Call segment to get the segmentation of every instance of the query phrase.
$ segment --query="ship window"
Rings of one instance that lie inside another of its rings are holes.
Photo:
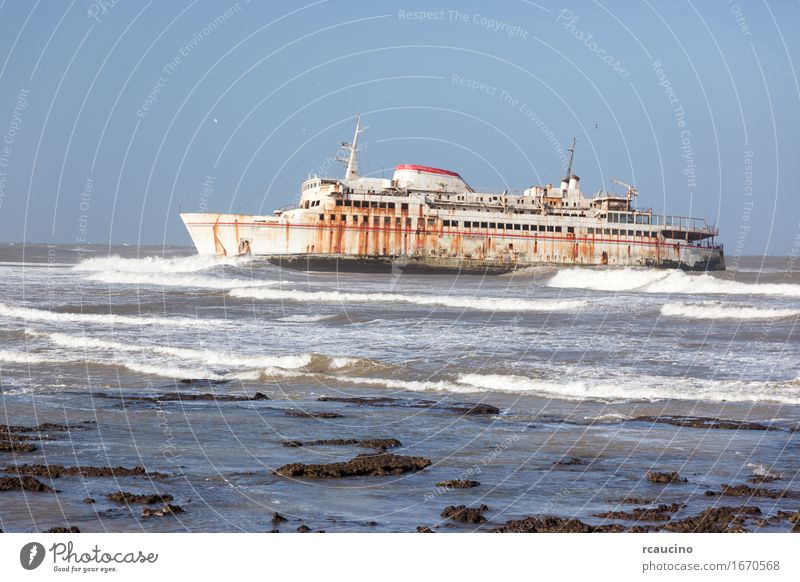
[[[330,216],[330,220],[336,220],[336,215],[332,214]]]
[[[427,224],[430,226],[435,225],[436,221],[434,218],[428,218],[427,220]]]
[[[409,225],[413,224],[412,223],[412,219],[411,218],[407,218],[406,220],[406,224]]]
[[[385,209],[387,206],[385,202],[380,202],[379,204],[379,208]]]
[[[481,222],[480,225],[481,223],[481,228],[486,228],[488,227],[488,223],[486,222]]]
[[[594,235],[594,229],[595,228],[591,227],[587,229],[587,234],[592,235]]]
[[[521,230],[521,225],[519,224],[514,224],[513,226],[514,230]]]
[[[402,224],[401,223],[401,218],[397,217],[395,220],[395,224],[398,225]]]
[[[344,206],[351,207],[353,203],[352,200],[345,200],[344,202]]]
[[[452,221],[450,226],[457,227],[459,226],[459,222],[457,221]]]
[[[554,226],[550,225],[548,225],[547,228],[547,232],[554,232]]]
[[[390,209],[394,209],[395,207],[395,203],[393,202],[389,202],[388,204],[388,208]]]
[[[634,231],[630,230],[627,231],[628,236],[634,236]]]
[[[384,217],[384,224],[389,224],[391,220],[390,217]]]
[[[555,232],[562,232],[562,227],[560,226],[556,226],[555,228]]]
[[[443,220],[443,226],[445,227],[449,227],[450,225],[450,221],[448,220]]]
[[[574,227],[568,227],[567,230],[568,233],[574,233]]]
[[[612,230],[611,234],[614,235],[618,236],[619,234],[619,229],[612,229]]]
[[[345,202],[346,201],[340,200],[336,200],[336,206],[342,206]]]
[[[528,231],[529,229],[529,225],[527,224],[522,224],[521,227],[523,231]]]
[[[489,223],[488,226],[490,228],[495,228],[497,227],[496,223]]]
[[[409,204],[407,203],[401,203],[401,210],[408,210],[409,206]]]
[[[324,214],[319,214],[319,220],[323,221],[325,216]]]
[[[353,206],[359,208],[361,207],[361,201],[355,200],[357,201],[353,201]]]
[[[512,230],[513,228],[513,224],[507,223],[506,222],[505,227],[508,230]]]
[[[609,235],[611,234],[611,230],[607,228],[603,230],[605,235]]]
[[[373,208],[377,208],[378,206],[378,202],[376,201],[371,201],[370,203],[370,207]]]

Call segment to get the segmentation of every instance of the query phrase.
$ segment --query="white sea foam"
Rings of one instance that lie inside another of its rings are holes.
[[[566,400],[628,401],[633,400],[649,401],[674,399],[680,400],[733,401],[747,402],[768,401],[800,405],[800,389],[790,383],[741,382],[689,380],[677,378],[640,378],[633,380],[582,380],[564,381],[535,379],[517,375],[485,374],[463,374],[454,379],[430,380],[401,380],[389,378],[330,376],[332,380],[343,383],[378,386],[393,389],[421,392],[447,392],[467,394],[490,392],[522,393]]]
[[[51,358],[47,358],[44,354],[6,350],[0,350],[0,362],[19,364],[32,364],[55,363]]]
[[[338,316],[334,314],[322,315],[310,315],[298,314],[296,315],[287,316],[276,319],[276,321],[286,323],[312,323],[324,321]]]
[[[680,317],[691,319],[710,319],[757,320],[780,319],[800,316],[800,309],[774,309],[723,305],[715,302],[705,302],[700,304],[686,303],[669,303],[661,306],[661,314],[665,316]]]
[[[696,274],[675,270],[636,269],[630,268],[601,270],[597,269],[572,268],[559,270],[546,284],[551,287],[587,289],[605,291],[637,291],[651,293],[680,294],[767,295],[789,297],[800,297],[800,285],[765,283],[746,283],[718,278],[705,273]]]
[[[156,325],[167,327],[193,327],[220,326],[229,323],[224,320],[216,320],[196,318],[176,317],[172,318],[148,316],[127,316],[111,314],[77,313],[67,313],[23,307],[13,306],[0,303],[0,317],[5,317],[47,323],[73,323],[94,324],[147,326]]]
[[[41,334],[33,331],[32,335],[43,335],[56,344],[63,347],[86,350],[107,350],[117,353],[121,352],[132,353],[152,353],[176,357],[182,360],[194,361],[216,366],[252,368],[270,368],[299,369],[309,366],[312,362],[312,354],[306,354],[283,356],[246,356],[228,352],[203,349],[196,349],[157,345],[127,343],[90,337],[55,333]]]
[[[151,273],[120,271],[102,271],[86,276],[87,280],[106,283],[114,285],[157,286],[166,287],[190,287],[209,289],[219,289],[224,290],[247,287],[266,287],[280,284],[280,281],[248,279],[230,277],[226,278],[187,274],[166,274],[158,272]]]
[[[667,399],[719,401],[769,401],[800,405],[800,390],[786,383],[782,383],[705,380],[693,380],[677,378],[650,378],[642,377],[631,380],[584,381],[580,380],[562,382],[541,380],[512,375],[494,375],[466,374],[457,378],[460,384],[473,387],[477,391],[526,392],[570,400],[663,400]]]
[[[587,302],[582,300],[560,300],[548,299],[532,300],[508,297],[497,298],[483,297],[474,297],[411,295],[392,293],[361,293],[330,291],[321,291],[313,292],[294,290],[262,289],[234,289],[229,292],[232,297],[277,301],[340,303],[405,303],[432,307],[437,306],[495,312],[515,312],[524,311],[541,312],[578,310],[587,306]]]
[[[168,274],[197,272],[227,265],[234,266],[240,266],[252,261],[251,257],[218,257],[211,255],[190,255],[182,257],[165,258],[156,256],[139,258],[124,258],[117,256],[91,258],[83,261],[73,268],[79,271],[106,272],[121,272],[151,274],[159,273]]]

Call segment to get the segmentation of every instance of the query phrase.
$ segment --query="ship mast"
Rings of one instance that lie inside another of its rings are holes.
[[[570,156],[569,161],[567,174],[565,180],[568,184],[572,176],[572,168],[574,153],[575,152],[576,138],[573,139],[571,146],[568,150],[570,152]]]
[[[347,163],[345,174],[345,180],[355,180],[359,177],[357,151],[359,134],[367,129],[368,127],[360,128],[360,114],[356,114],[356,126],[352,143],[341,142],[341,147],[350,154],[347,159],[339,157],[335,158],[338,161]]]

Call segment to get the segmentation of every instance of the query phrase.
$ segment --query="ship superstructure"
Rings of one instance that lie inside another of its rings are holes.
[[[476,192],[457,172],[415,164],[397,164],[391,179],[360,176],[358,166],[358,139],[363,130],[357,117],[353,141],[342,145],[349,154],[343,179],[312,177],[302,183],[298,205],[261,216],[239,214],[183,213],[182,218],[199,253],[229,256],[253,254],[285,266],[307,270],[349,270],[353,271],[401,269],[424,271],[454,270],[463,272],[500,273],[537,265],[634,266],[704,270],[725,270],[723,248],[715,240],[718,230],[701,219],[665,215],[635,208],[636,188],[615,180],[627,190],[624,196],[602,191],[590,198],[582,195],[579,176],[572,174],[573,142],[567,174],[560,184],[530,187],[519,193]]]

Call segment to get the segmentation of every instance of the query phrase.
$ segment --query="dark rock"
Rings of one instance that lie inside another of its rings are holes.
[[[780,475],[764,474],[762,475],[754,475],[748,478],[747,481],[754,484],[760,484],[769,483],[781,480],[782,478]]]
[[[487,521],[483,513],[489,510],[487,506],[483,504],[476,508],[469,508],[464,505],[452,506],[447,507],[441,512],[441,517],[464,523],[470,523],[481,524]]]
[[[283,446],[290,447],[319,446],[357,446],[365,448],[372,448],[383,451],[389,448],[394,448],[402,446],[400,442],[396,439],[390,438],[368,438],[364,439],[324,439],[312,441],[287,441],[283,442]]]
[[[743,506],[739,507],[716,507],[708,508],[698,515],[675,521],[670,522],[664,526],[665,530],[684,533],[724,533],[745,532],[745,520],[749,517],[760,516],[761,512],[758,507]]]
[[[459,489],[472,488],[480,486],[480,484],[478,481],[470,480],[462,479],[464,480],[448,480],[437,483],[435,487],[440,487],[448,489]]]
[[[623,504],[636,505],[651,505],[655,501],[651,499],[632,497],[626,497],[616,500],[611,499],[607,501],[611,503]]]
[[[311,528],[304,524],[303,524],[298,527],[296,531],[299,533],[308,533],[312,531]]]
[[[449,410],[465,415],[494,415],[500,413],[500,408],[488,404],[482,403],[480,404],[469,404],[462,406],[456,406],[448,407]]]
[[[14,491],[43,492],[54,493],[56,490],[35,478],[28,476],[11,477],[3,476],[0,479],[0,491]]]
[[[719,493],[706,491],[705,495],[710,496],[716,495],[740,497],[757,497],[777,499],[785,498],[790,499],[800,498],[800,493],[791,491],[782,491],[767,489],[759,487],[752,487],[746,484],[736,485],[735,486],[723,484]]]
[[[662,472],[648,471],[646,474],[646,478],[653,483],[665,484],[676,483],[684,483],[688,480],[680,478],[678,472]]]
[[[93,504],[96,502],[95,499],[94,499],[90,497],[86,497],[88,498],[84,498],[83,502],[87,504]]]
[[[343,415],[337,413],[329,412],[319,412],[299,410],[288,410],[284,412],[288,416],[303,418],[326,419],[343,418]]]
[[[400,399],[389,397],[332,397],[324,396],[318,398],[318,401],[323,402],[333,402],[357,404],[367,405],[370,404],[383,404],[387,403],[400,402]]]
[[[20,453],[36,451],[38,447],[31,443],[27,442],[20,442],[15,439],[4,440],[0,439],[0,452],[7,452]]]
[[[111,399],[117,399],[129,401],[151,402],[152,403],[182,401],[186,402],[195,401],[239,402],[258,401],[270,400],[270,398],[261,392],[256,392],[253,396],[229,394],[205,393],[189,393],[174,392],[153,396],[127,396],[105,395],[103,397]]]
[[[184,512],[183,508],[176,505],[167,504],[159,508],[143,507],[143,516],[148,517],[161,517],[169,515],[176,515]]]
[[[728,420],[708,417],[690,416],[657,415],[659,416],[641,416],[630,419],[631,423],[636,421],[667,424],[684,427],[707,429],[740,430],[755,430],[760,431],[783,430],[780,428],[748,421],[734,420]]]
[[[68,425],[53,423],[43,423],[33,426],[6,425],[0,426],[0,435],[14,433],[53,432],[67,432],[73,430],[77,430],[93,428],[95,421],[83,421],[73,425]]]
[[[273,512],[271,520],[272,524],[275,525],[286,522],[289,520],[276,512]]]
[[[419,526],[415,529],[417,533],[435,533],[432,529],[426,526]]]
[[[61,526],[57,526],[44,531],[43,533],[80,533],[80,529],[75,526],[66,526],[68,527]]]
[[[349,461],[326,464],[309,464],[295,463],[284,465],[273,472],[281,476],[294,477],[339,478],[354,476],[374,476],[397,475],[408,472],[422,470],[430,465],[431,461],[421,457],[401,456],[388,453],[371,454],[359,455]]]
[[[643,521],[669,521],[671,518],[671,514],[683,508],[683,504],[674,503],[669,505],[662,504],[654,508],[634,508],[631,512],[617,511],[612,511],[596,514],[595,517],[610,519],[617,519]]]
[[[570,457],[561,459],[553,463],[554,468],[560,467],[575,466],[584,466],[590,464],[587,460],[577,457]]]
[[[529,517],[518,520],[509,520],[504,525],[492,530],[498,533],[589,533],[609,531],[611,526],[593,526],[582,522],[576,519],[568,519],[550,516],[542,517]]]
[[[123,491],[113,493],[111,494],[107,494],[106,498],[115,503],[127,505],[132,504],[145,504],[162,503],[167,504],[174,500],[173,496],[168,494],[136,494]]]
[[[74,476],[87,478],[92,477],[129,477],[133,476],[157,479],[169,477],[169,475],[157,472],[147,472],[141,465],[132,468],[118,467],[103,467],[85,466],[67,467],[62,465],[48,464],[50,465],[37,464],[9,466],[2,471],[24,475],[31,475],[55,478],[66,476]]]

